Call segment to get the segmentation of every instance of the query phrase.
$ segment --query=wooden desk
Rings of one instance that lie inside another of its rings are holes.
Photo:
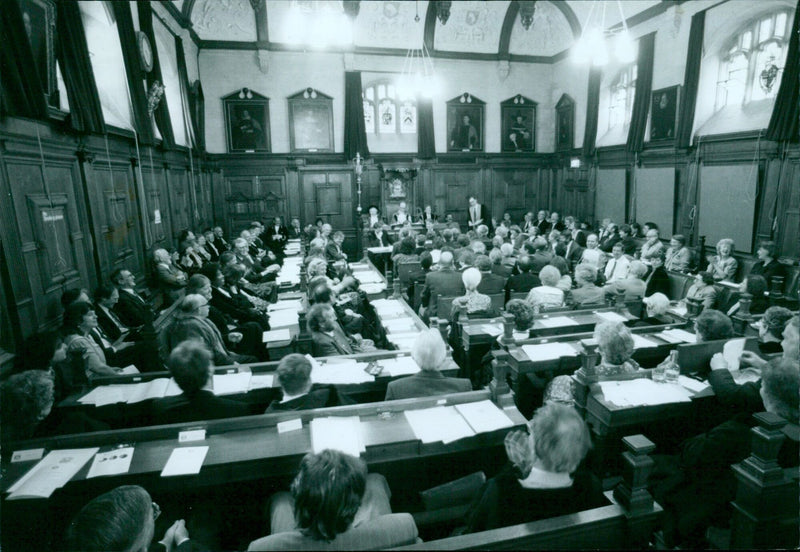
[[[15,449],[44,447],[49,450],[70,448],[101,447],[101,452],[121,443],[135,443],[135,450],[128,474],[91,479],[85,479],[91,463],[87,463],[66,486],[56,491],[49,499],[3,501],[3,542],[34,541],[44,535],[31,535],[31,524],[35,518],[39,533],[51,532],[59,539],[63,534],[62,527],[89,498],[122,484],[141,484],[157,499],[159,493],[170,493],[175,496],[205,488],[217,487],[237,481],[249,482],[279,480],[277,487],[283,489],[296,472],[300,460],[311,448],[309,421],[315,417],[338,416],[360,416],[366,452],[361,455],[370,467],[390,473],[394,470],[411,470],[419,476],[405,481],[405,487],[421,490],[431,482],[428,465],[432,462],[451,467],[440,472],[438,483],[457,477],[456,473],[479,469],[490,450],[501,457],[503,439],[510,428],[472,436],[446,445],[439,443],[424,444],[416,438],[403,413],[406,409],[430,408],[444,401],[449,405],[488,399],[488,390],[433,397],[255,416],[197,424],[181,424],[60,437],[21,443]],[[177,436],[182,429],[204,427],[207,433],[204,441],[190,442],[187,446],[210,446],[200,474],[165,478],[159,476],[173,449],[179,446]],[[22,462],[4,465],[3,492],[36,462]],[[302,429],[278,434],[277,422],[299,418],[305,423]],[[519,429],[526,421],[506,398],[503,409]],[[473,457],[473,462],[451,464],[453,455]],[[394,487],[399,494],[405,490],[399,482]],[[49,548],[31,545],[30,550]],[[257,510],[262,504],[253,504]]]
[[[392,293],[386,278],[370,260],[355,262],[348,263],[354,277],[358,280],[360,275],[372,274],[374,280],[380,280],[376,283],[360,284],[359,286],[365,293],[370,300],[386,297]],[[374,286],[376,290],[371,290],[369,286]]]
[[[387,328],[387,324],[394,320],[402,318],[411,318],[414,328],[408,332],[399,332],[399,335],[405,334],[410,336],[413,332],[417,334],[428,329],[428,327],[407,303],[402,297],[396,297],[392,296],[386,298],[398,303],[402,308],[402,313],[389,316],[381,316],[376,310],[374,311],[376,318],[380,323],[381,339],[387,339],[387,344],[394,346],[401,350],[408,350],[412,347],[404,346],[399,346],[396,344],[388,341],[388,337],[392,335]]]

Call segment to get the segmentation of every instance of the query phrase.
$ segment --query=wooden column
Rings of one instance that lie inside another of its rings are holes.
[[[587,398],[591,384],[598,381],[595,369],[599,353],[597,352],[598,344],[594,339],[582,339],[580,342],[583,348],[581,355],[582,366],[573,376],[575,383],[575,407],[585,420]]]
[[[752,295],[747,293],[742,293],[739,300],[740,306],[737,312],[733,315],[732,320],[734,326],[734,330],[740,335],[744,335],[747,326],[752,320],[752,316],[750,312],[750,308],[752,301]]]

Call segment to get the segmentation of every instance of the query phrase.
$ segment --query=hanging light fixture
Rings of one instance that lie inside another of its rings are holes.
[[[401,74],[396,84],[401,99],[409,99],[418,96],[431,97],[438,91],[438,80],[435,74],[433,62],[429,52],[423,40],[422,48],[412,48],[407,51]],[[415,18],[415,22],[419,23],[419,19]]]
[[[586,20],[580,37],[573,47],[572,58],[574,62],[582,64],[590,64],[594,66],[605,66],[611,58],[608,46],[611,42],[613,58],[620,63],[630,63],[636,58],[636,46],[630,34],[620,0],[616,0],[617,7],[621,18],[621,29],[614,31],[605,29],[606,12],[607,2],[602,2],[602,13],[598,11],[595,16],[595,9],[601,2],[593,2],[588,16]]]
[[[535,0],[524,0],[519,2],[519,11],[520,21],[523,27],[526,31],[529,30],[533,22],[535,12],[536,2]]]

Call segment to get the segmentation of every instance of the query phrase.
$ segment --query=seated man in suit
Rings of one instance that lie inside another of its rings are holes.
[[[289,230],[283,225],[282,225],[280,217],[275,217],[273,220],[273,224],[268,227],[265,233],[266,246],[279,258],[284,257],[284,248],[289,237]]]
[[[425,287],[422,297],[422,306],[420,309],[420,314],[424,319],[428,319],[432,316],[437,316],[437,298],[439,295],[447,297],[451,297],[463,295],[465,289],[461,278],[461,274],[455,270],[453,255],[450,251],[445,251],[441,253],[438,265],[438,270],[429,272],[426,276]],[[441,313],[446,316],[449,313]]]
[[[293,353],[282,358],[276,370],[278,382],[283,394],[283,398],[274,400],[266,409],[265,413],[296,410],[305,410],[317,408],[336,406],[340,404],[335,387],[329,386],[314,386],[311,381],[312,364],[304,355]]]
[[[155,318],[155,314],[153,310],[150,306],[135,290],[136,284],[135,278],[131,271],[126,269],[118,269],[111,273],[110,279],[112,283],[119,291],[119,300],[113,307],[114,311],[124,325],[130,328],[134,328],[142,326],[146,324],[152,324]]]
[[[416,374],[392,381],[388,384],[386,393],[385,400],[393,400],[440,395],[450,393],[472,391],[472,386],[469,379],[444,377],[439,371],[445,367],[448,361],[445,344],[439,331],[435,329],[428,329],[419,335],[412,349],[411,356],[422,370]]]
[[[337,322],[335,313],[332,307],[326,304],[316,304],[308,311],[307,325],[312,337],[313,344],[312,349],[314,357],[320,357],[352,354],[357,352],[354,347],[355,344],[350,341]]]
[[[491,273],[492,263],[488,256],[484,255],[479,255],[475,261],[475,266],[481,273],[481,280],[477,288],[477,292],[488,295],[504,294],[507,279],[502,276]]]
[[[214,368],[210,351],[200,341],[187,340],[175,347],[169,357],[168,366],[173,378],[182,390],[182,394],[154,400],[151,406],[151,420],[153,424],[170,424],[242,416],[250,414],[249,406],[245,403],[214,396],[213,383]]]
[[[367,474],[366,464],[361,460],[338,451],[327,449],[317,454],[307,454],[302,460],[299,472],[291,486],[291,492],[280,492],[270,499],[270,524],[271,534],[249,543],[248,551],[277,550],[374,550],[416,543],[418,532],[412,516],[406,513],[392,514],[390,504],[391,492],[385,478],[379,474]]]
[[[188,278],[187,274],[179,269],[173,262],[171,255],[164,249],[156,249],[153,254],[153,259],[155,267],[156,280],[164,295],[165,306],[168,306],[180,298]]]
[[[505,286],[506,296],[506,301],[510,300],[510,294],[514,292],[528,292],[532,289],[541,285],[538,275],[531,272],[532,264],[531,259],[529,255],[521,255],[518,260],[517,265],[520,274],[515,274],[509,277]]]

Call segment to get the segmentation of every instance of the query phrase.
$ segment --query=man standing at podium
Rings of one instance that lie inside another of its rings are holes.
[[[469,197],[468,220],[469,229],[476,230],[479,225],[486,224],[488,227],[489,216],[488,211],[484,205],[478,203],[477,198],[473,195]]]

